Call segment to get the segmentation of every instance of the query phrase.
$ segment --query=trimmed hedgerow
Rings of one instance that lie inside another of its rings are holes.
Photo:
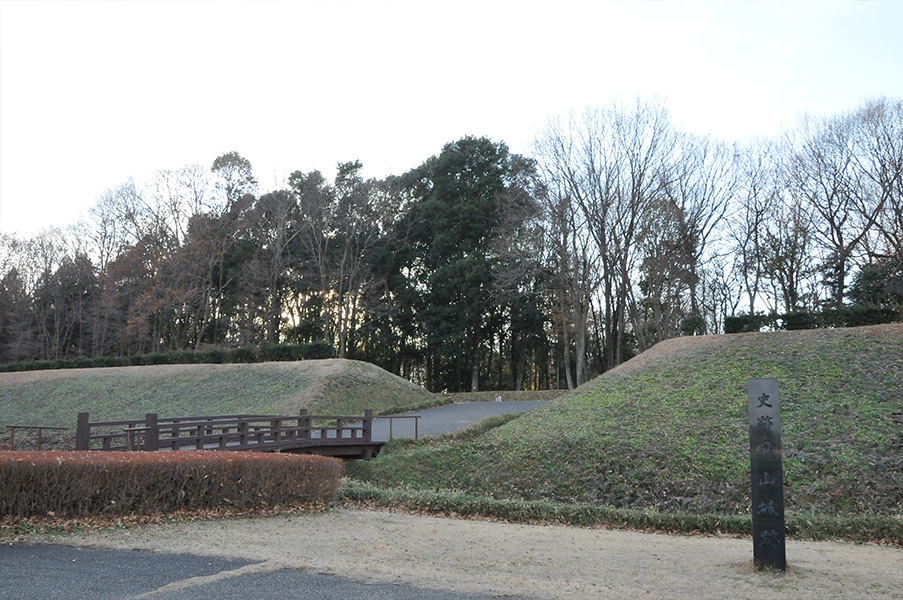
[[[257,361],[257,356],[253,349],[249,348],[237,348],[229,351],[229,361],[232,363],[253,363]]]
[[[855,305],[836,309],[827,309],[815,312],[801,311],[784,314],[743,314],[724,318],[724,330],[727,334],[756,332],[767,330],[785,330],[790,331],[829,328],[854,327],[901,322],[901,315],[900,307],[884,307],[860,305]]]
[[[32,361],[0,364],[0,372],[4,372],[121,366],[135,366],[181,364],[212,364],[307,360],[333,358],[336,354],[334,349],[326,340],[303,344],[263,344],[256,348],[252,347],[238,348],[230,350],[216,349],[201,351],[186,350],[182,351],[159,352],[123,357],[102,357],[92,358],[82,357],[67,359]]]
[[[323,341],[315,341],[310,343],[301,345],[305,350],[304,358],[312,360],[319,359],[326,359],[335,357],[335,350],[329,342]]]
[[[73,518],[104,515],[147,514],[229,507],[242,510],[330,501],[337,489],[344,467],[339,459],[305,455],[225,452],[185,452],[124,453],[96,452],[0,452],[0,516],[28,517],[48,515]]]

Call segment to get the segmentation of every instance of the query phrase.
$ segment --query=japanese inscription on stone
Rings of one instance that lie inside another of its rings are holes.
[[[778,383],[776,379],[749,379],[748,383],[751,472],[751,490],[754,549],[754,562],[756,566],[786,570],[784,511],[780,406],[778,395]]]

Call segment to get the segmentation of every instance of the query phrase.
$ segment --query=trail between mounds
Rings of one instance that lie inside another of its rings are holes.
[[[545,599],[648,598],[675,599],[746,599],[777,598],[818,600],[848,598],[903,599],[903,549],[832,542],[787,542],[788,570],[786,574],[753,570],[751,539],[681,536],[610,530],[466,520],[365,510],[341,509],[327,512],[276,517],[242,518],[146,526],[54,538],[52,542],[88,547],[184,553],[261,561],[263,570],[286,568],[309,569],[365,582],[405,582],[419,587]],[[48,542],[37,536],[29,542]]]

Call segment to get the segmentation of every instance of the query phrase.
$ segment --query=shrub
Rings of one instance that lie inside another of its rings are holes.
[[[705,318],[699,314],[694,314],[683,319],[681,323],[681,330],[684,335],[704,335],[706,328]]]
[[[118,357],[110,357],[108,361],[105,362],[103,366],[113,366],[118,367],[125,366],[129,366],[130,362],[129,358],[125,356]]]
[[[221,349],[211,349],[196,354],[196,362],[206,364],[222,364],[227,362],[227,352]]]
[[[799,311],[786,314],[780,317],[782,324],[782,328],[786,330],[804,330],[813,329],[819,327],[819,320],[816,314],[803,311]]]
[[[901,314],[899,308],[858,305],[854,305],[835,309],[828,309],[818,312],[795,312],[780,316],[782,323],[782,328],[786,330],[797,330],[821,328],[854,327],[900,322]]]
[[[252,363],[257,361],[256,354],[253,349],[244,347],[242,348],[236,348],[229,351],[228,356],[229,363]]]
[[[325,341],[321,340],[307,344],[307,352],[304,358],[311,359],[322,359],[333,358],[335,355],[335,350],[332,345]]]
[[[198,354],[191,350],[186,350],[182,351],[176,352],[171,353],[173,357],[174,362],[178,364],[194,364],[198,362]]]
[[[901,312],[899,308],[861,305],[853,305],[835,309],[827,309],[815,312],[799,311],[778,315],[741,315],[725,318],[724,327],[725,333],[757,332],[764,330],[805,330],[823,328],[853,327],[901,322]]]
[[[771,318],[764,315],[756,314],[742,314],[737,316],[725,317],[724,324],[724,330],[726,334],[741,333],[758,332],[771,323]]]
[[[901,312],[899,308],[889,307],[881,307],[861,305],[855,305],[842,309],[839,316],[840,326],[852,327],[870,325],[899,322],[901,319]]]
[[[6,452],[0,453],[0,517],[10,516],[23,517],[50,515],[60,517],[138,514],[231,507],[243,510],[255,508],[326,502],[336,493],[343,470],[343,463],[337,459],[304,455],[256,453],[178,451],[171,452]]]
[[[331,358],[335,356],[335,349],[326,340],[302,344],[278,344],[268,343],[262,344],[258,350],[251,348],[239,348],[227,351],[220,349],[212,349],[200,352],[189,350],[182,351],[156,352],[147,354],[117,357],[105,357],[47,360],[0,364],[0,372],[120,366],[135,366],[181,364],[203,364],[246,363]]]
[[[140,357],[140,364],[145,365],[155,365],[172,364],[175,359],[174,353],[157,352],[155,353],[146,354]]]
[[[294,360],[290,346],[271,343],[262,343],[258,350],[258,360],[262,362],[283,361],[287,361]]]
[[[863,266],[854,276],[853,283],[849,290],[849,298],[856,305],[879,306],[886,307],[903,306],[903,257],[894,258],[890,257]]]
[[[335,353],[334,348],[327,342],[321,341],[305,344],[281,344],[265,343],[260,345],[257,354],[257,360],[261,362],[278,361],[292,361],[310,359],[322,359],[334,357]]]
[[[90,368],[94,367],[94,360],[88,357],[81,356],[72,361],[72,368]]]

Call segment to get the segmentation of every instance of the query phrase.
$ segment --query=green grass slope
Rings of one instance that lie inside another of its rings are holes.
[[[661,343],[648,352],[539,409],[475,437],[437,439],[391,446],[376,460],[352,464],[351,475],[382,487],[403,487],[425,490],[456,490],[469,494],[520,500],[542,500],[690,514],[749,514],[749,470],[746,380],[755,376],[779,379],[784,448],[785,494],[788,511],[829,516],[903,515],[903,324],[863,328],[684,338]]]
[[[51,448],[63,448],[73,444],[76,416],[79,411],[89,411],[92,420],[117,420],[141,417],[147,412],[155,412],[162,416],[181,416],[231,414],[296,414],[302,406],[317,414],[360,415],[368,407],[378,414],[435,404],[435,396],[418,386],[367,363],[336,359],[247,364],[178,365],[84,369],[7,373],[0,373],[0,424],[47,425],[70,427],[68,432],[44,431],[44,442]],[[36,437],[35,433],[21,430],[16,432],[16,449],[29,447]],[[9,443],[9,431],[0,428],[0,443]]]

